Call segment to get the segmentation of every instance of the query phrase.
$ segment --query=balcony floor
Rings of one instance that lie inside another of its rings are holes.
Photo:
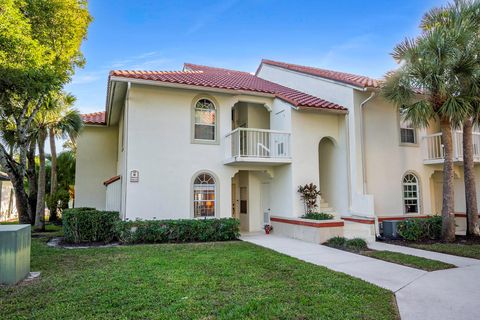
[[[290,164],[292,162],[291,158],[271,158],[263,157],[265,158],[259,157],[248,157],[236,156],[238,157],[233,157],[226,160],[224,162],[225,165],[264,165],[277,166],[286,164]]]

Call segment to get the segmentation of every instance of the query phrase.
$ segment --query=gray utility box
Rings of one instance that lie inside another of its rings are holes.
[[[390,220],[386,220],[384,221],[383,222],[383,235],[384,237],[393,239],[398,237],[398,233],[397,229],[398,223],[401,221]]]
[[[23,224],[21,225],[0,225],[0,284],[5,284],[10,285],[15,284],[27,277],[30,271],[31,236],[31,226],[27,224]]]

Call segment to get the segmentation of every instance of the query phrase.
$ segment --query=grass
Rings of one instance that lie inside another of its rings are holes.
[[[12,287],[0,287],[0,319],[238,319],[398,319],[393,293],[355,278],[320,267],[244,242],[143,245],[68,250],[46,247],[47,237],[32,238],[32,271],[42,271],[41,278],[29,284]]]
[[[448,254],[478,259],[480,259],[480,244],[473,244],[451,243],[433,243],[429,244],[415,243],[406,243],[406,245],[412,247],[420,249],[438,252]]]
[[[455,266],[450,264],[435,260],[410,255],[396,252],[386,251],[365,251],[363,255],[374,258],[398,264],[427,271],[433,271],[454,268]]]

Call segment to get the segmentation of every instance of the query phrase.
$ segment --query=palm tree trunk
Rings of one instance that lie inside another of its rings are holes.
[[[455,226],[454,203],[454,195],[453,180],[454,176],[453,165],[453,153],[452,130],[450,121],[446,120],[441,120],[442,142],[444,149],[443,181],[443,190],[442,213],[442,239],[450,242],[455,240]]]
[[[465,121],[463,128],[463,156],[464,168],[463,166],[464,174],[465,191],[466,207],[466,215],[467,229],[466,233],[467,237],[480,236],[480,227],[478,221],[478,213],[475,180],[473,146],[473,123],[471,119]]]
[[[29,146],[29,149],[27,153],[27,161],[28,167],[26,172],[28,183],[28,198],[30,209],[32,213],[36,213],[37,191],[37,182],[35,162],[36,140],[32,140]],[[31,221],[34,221],[34,217],[32,217]]]
[[[57,155],[56,151],[55,134],[54,129],[50,128],[49,131],[49,140],[51,152],[51,181],[50,194],[54,194],[56,192],[57,188]]]
[[[46,178],[45,153],[44,149],[47,133],[45,129],[40,129],[38,135],[38,143],[39,157],[40,163],[38,177],[38,189],[36,211],[35,222],[34,229],[38,231],[43,231],[45,228],[45,200]]]

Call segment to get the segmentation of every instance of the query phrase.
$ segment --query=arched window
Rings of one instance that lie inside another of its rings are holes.
[[[199,140],[216,141],[216,108],[214,104],[211,100],[204,98],[198,100],[195,104],[194,109],[194,140]]]
[[[216,187],[215,178],[211,174],[207,173],[199,173],[196,177],[193,183],[193,208],[194,218],[205,217],[215,217],[216,199]]]
[[[412,173],[407,173],[403,178],[403,190],[404,212],[407,213],[419,213],[419,188],[418,179],[416,175]]]

